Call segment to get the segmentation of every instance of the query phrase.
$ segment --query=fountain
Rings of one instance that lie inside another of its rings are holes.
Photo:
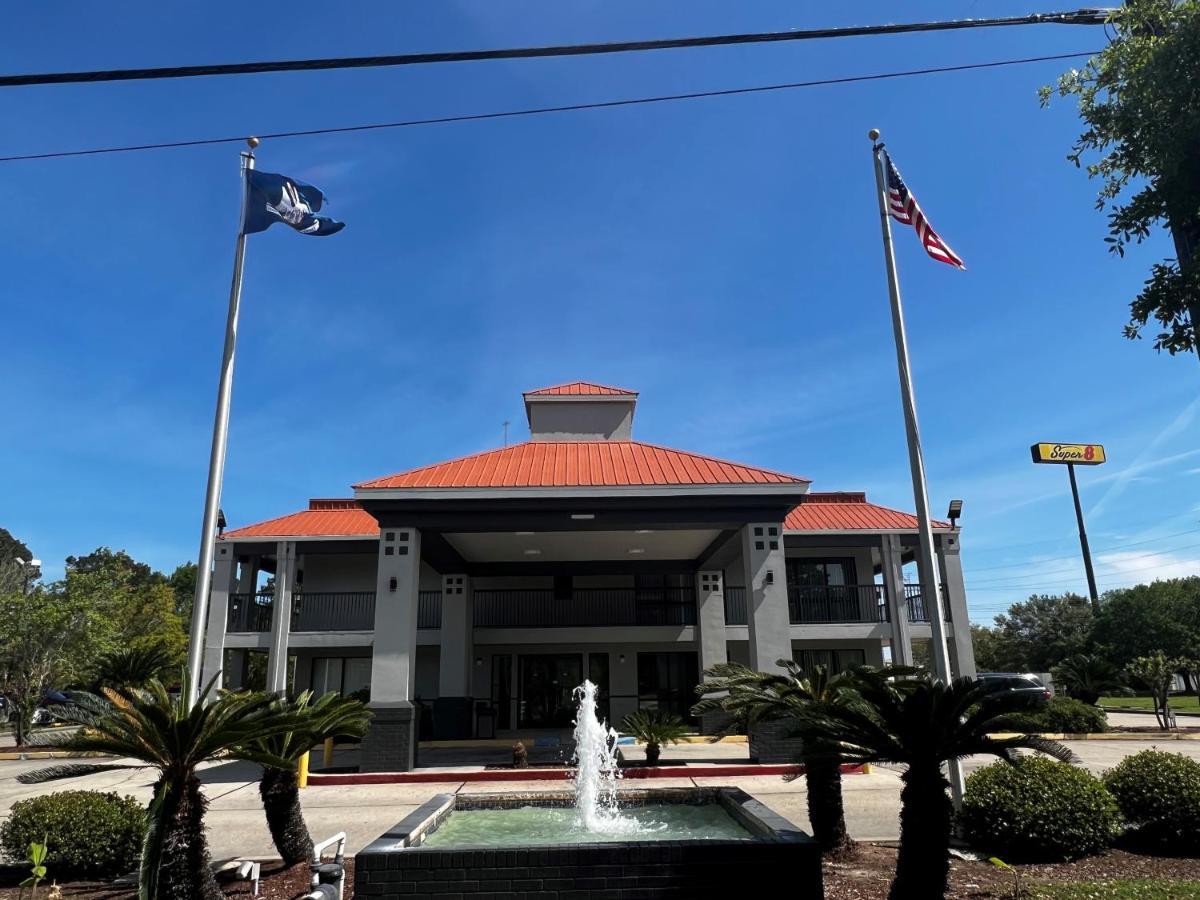
[[[616,732],[596,716],[596,686],[587,680],[576,689],[574,791],[439,794],[356,855],[356,890],[388,898],[452,888],[456,895],[503,892],[571,892],[571,896],[609,896],[615,891],[635,890],[642,896],[721,896],[744,888],[745,866],[750,863],[765,884],[784,877],[800,899],[822,897],[819,849],[811,838],[738,788],[617,789],[621,778]]]

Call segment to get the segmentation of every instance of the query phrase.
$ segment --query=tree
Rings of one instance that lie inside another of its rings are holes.
[[[79,649],[87,642],[87,618],[81,611],[64,604],[55,593],[38,586],[29,591],[0,594],[0,655],[0,691],[11,703],[17,746],[27,744],[34,713],[49,689],[57,684],[68,683],[78,674]]]
[[[1095,644],[1114,665],[1122,667],[1135,657],[1146,656],[1161,648],[1168,656],[1183,657],[1200,656],[1200,576],[1160,581],[1105,593],[1092,633]]]
[[[1200,145],[1200,3],[1195,0],[1129,0],[1110,17],[1116,33],[1105,49],[1082,68],[1062,75],[1056,87],[1041,89],[1043,106],[1056,94],[1076,97],[1085,129],[1067,157],[1078,167],[1086,154],[1099,154],[1086,168],[1089,176],[1103,180],[1095,207],[1108,212],[1109,250],[1122,256],[1127,245],[1144,241],[1156,227],[1166,225],[1173,233],[1176,255],[1153,264],[1149,278],[1131,305],[1131,317],[1124,334],[1135,339],[1153,319],[1161,329],[1153,346],[1172,354],[1193,349],[1200,353],[1197,331],[1200,321],[1200,168],[1196,164],[1196,147]]]
[[[0,528],[0,593],[9,593],[27,590],[29,585],[40,577],[40,569],[28,565],[33,559],[33,555],[27,546],[5,529]]]
[[[828,754],[839,761],[904,765],[900,820],[901,832],[896,874],[889,892],[890,900],[944,897],[947,886],[952,809],[943,765],[950,760],[978,754],[994,755],[1015,763],[1018,748],[1034,749],[1065,761],[1073,757],[1069,749],[1060,744],[1031,734],[996,740],[988,734],[1002,730],[998,719],[1036,708],[1038,698],[1001,690],[966,677],[947,684],[926,674],[896,679],[886,670],[856,669],[855,690],[864,702],[811,708],[803,713],[814,733],[823,733],[834,748]]]
[[[1012,639],[997,628],[975,624],[971,624],[971,635],[977,670],[985,672],[1023,671],[1027,669],[1025,652]]]
[[[65,604],[87,612],[92,640],[81,663],[89,668],[99,656],[118,649],[160,647],[177,663],[182,661],[187,640],[183,624],[175,610],[175,595],[166,577],[145,564],[132,559],[127,553],[102,547],[87,556],[66,558],[66,578],[59,587]]]
[[[125,688],[142,688],[165,673],[173,664],[172,656],[163,646],[145,646],[119,649],[102,655],[96,662],[92,672],[92,680],[96,690],[106,687]]]
[[[259,789],[269,829],[275,846],[286,865],[312,860],[313,842],[303,817],[299,791],[298,766],[300,758],[314,746],[329,738],[361,738],[367,731],[371,714],[362,702],[343,698],[331,691],[313,702],[311,692],[304,692],[293,701],[278,697],[274,702],[278,712],[292,715],[299,723],[295,729],[250,741],[245,752],[239,747],[234,754],[251,760],[269,756],[286,762],[286,766],[268,766],[264,770]]]
[[[1120,671],[1106,660],[1096,655],[1077,654],[1062,661],[1052,672],[1055,687],[1063,689],[1070,697],[1094,706],[1104,694],[1116,692],[1128,692]]]
[[[661,711],[640,710],[625,717],[621,729],[646,745],[646,765],[653,766],[658,764],[663,746],[677,744],[691,731],[678,715]]]
[[[179,565],[169,577],[168,581],[172,589],[175,599],[175,610],[185,628],[189,625],[194,602],[198,568],[196,563],[188,562]]]
[[[1014,603],[1006,613],[995,617],[995,642],[993,649],[996,655],[997,668],[980,668],[986,671],[1022,671],[1045,672],[1067,657],[1086,650],[1090,644],[1093,614],[1089,604],[1080,595],[1068,594],[1063,596],[1033,595],[1027,601]]]
[[[1176,673],[1196,667],[1196,663],[1187,659],[1167,656],[1161,649],[1148,656],[1139,657],[1131,661],[1127,666],[1127,670],[1131,676],[1146,686],[1151,693],[1156,719],[1160,728],[1167,730],[1170,726],[1169,695]]]
[[[854,848],[845,824],[840,765],[841,761],[825,741],[823,732],[804,728],[803,714],[812,710],[823,711],[858,700],[852,674],[831,675],[825,666],[815,666],[811,674],[805,673],[793,660],[779,660],[785,674],[758,672],[736,663],[719,664],[705,671],[705,681],[695,689],[705,697],[692,709],[696,716],[718,711],[728,714],[737,725],[748,728],[758,721],[793,721],[802,741],[809,817],[815,838],[824,852],[841,853]]]
[[[206,805],[195,770],[201,763],[222,757],[236,746],[241,757],[268,765],[286,766],[288,761],[248,748],[252,739],[267,739],[295,728],[298,723],[294,715],[280,709],[272,695],[228,692],[210,702],[211,682],[194,704],[189,701],[187,686],[174,699],[160,682],[152,681],[146,689],[105,689],[103,695],[78,692],[72,705],[56,710],[57,718],[84,726],[54,743],[66,750],[105,753],[139,762],[60,765],[19,775],[20,783],[34,784],[114,769],[152,768],[158,771],[140,869],[139,900],[221,900],[223,895],[214,878],[202,821]]]

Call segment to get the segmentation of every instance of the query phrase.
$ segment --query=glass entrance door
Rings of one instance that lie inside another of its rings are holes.
[[[570,728],[575,716],[575,703],[572,693],[583,681],[583,658],[581,654],[566,655],[521,655],[519,666],[519,728]]]

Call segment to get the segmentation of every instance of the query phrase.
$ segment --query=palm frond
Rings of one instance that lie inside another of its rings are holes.
[[[141,768],[130,764],[106,763],[73,763],[50,766],[45,768],[23,773],[16,778],[19,783],[30,785],[41,784],[64,779],[84,776],[106,771]]]

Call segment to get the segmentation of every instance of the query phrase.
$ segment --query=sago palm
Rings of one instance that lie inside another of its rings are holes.
[[[1094,706],[1102,695],[1128,692],[1128,690],[1121,672],[1110,663],[1096,655],[1077,654],[1064,660],[1052,669],[1055,686],[1061,686],[1070,697]]]
[[[128,688],[142,688],[152,680],[160,677],[174,664],[170,653],[160,645],[122,648],[101,655],[92,666],[92,678],[96,691],[105,687]]]
[[[896,874],[889,893],[890,900],[933,900],[945,895],[949,866],[949,847],[953,812],[943,767],[947,761],[979,754],[993,755],[1015,763],[1018,747],[1039,751],[1064,761],[1072,760],[1071,750],[1056,742],[1030,734],[995,740],[988,734],[1003,730],[996,720],[1036,707],[1038,698],[1004,690],[969,679],[956,679],[949,685],[926,674],[902,679],[891,678],[886,670],[861,669],[854,673],[855,689],[864,702],[807,711],[808,728],[824,730],[829,741],[836,742],[835,757],[847,762],[903,765],[900,820],[901,832]]]
[[[109,754],[137,762],[60,765],[20,775],[20,782],[31,784],[122,768],[152,768],[158,771],[140,869],[139,900],[220,900],[222,895],[213,875],[202,822],[207,802],[201,791],[196,768],[202,763],[227,756],[232,747],[245,747],[252,738],[265,738],[295,728],[296,716],[280,709],[271,695],[227,692],[210,702],[211,681],[194,704],[190,701],[186,674],[180,695],[172,698],[159,680],[153,680],[143,689],[106,687],[101,694],[75,693],[71,705],[54,710],[57,718],[83,727],[53,742],[61,749]],[[265,765],[288,765],[286,761],[265,752],[240,754]]]
[[[371,714],[361,701],[342,698],[338,693],[328,693],[313,701],[311,692],[305,692],[294,700],[280,698],[274,701],[274,707],[280,713],[293,715],[298,723],[293,729],[253,740],[235,749],[234,755],[252,760],[270,757],[287,762],[282,766],[265,766],[259,788],[265,815],[274,844],[285,864],[292,865],[312,858],[313,842],[304,820],[300,801],[298,766],[300,758],[314,746],[329,738],[361,738],[367,731]]]
[[[734,723],[730,728],[749,727],[758,722],[779,721],[794,723],[792,735],[802,738],[801,760],[804,764],[808,810],[814,836],[824,852],[844,852],[854,847],[845,824],[840,763],[834,746],[828,744],[821,729],[807,729],[804,714],[854,702],[857,698],[852,677],[847,674],[831,675],[825,666],[818,665],[808,674],[792,660],[780,660],[778,665],[785,670],[782,674],[758,672],[737,663],[719,664],[705,671],[705,680],[696,691],[707,696],[692,709],[695,715],[718,712],[728,714]]]
[[[650,766],[657,765],[663,745],[677,744],[692,731],[678,715],[671,714],[660,711],[638,711],[627,716],[622,723],[622,730],[646,744],[646,763]]]

